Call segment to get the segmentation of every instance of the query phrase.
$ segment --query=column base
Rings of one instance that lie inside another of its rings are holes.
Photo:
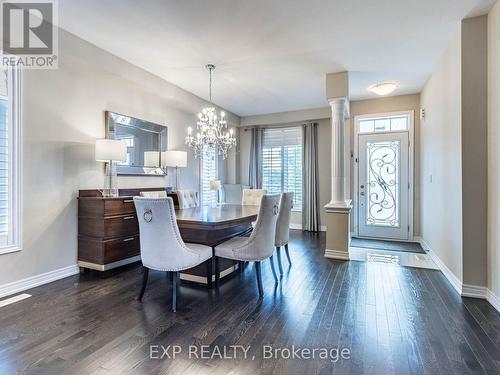
[[[325,206],[326,213],[327,235],[326,242],[325,257],[327,258],[341,260],[349,260],[350,230],[350,222],[351,200],[346,200],[348,201],[330,203]]]

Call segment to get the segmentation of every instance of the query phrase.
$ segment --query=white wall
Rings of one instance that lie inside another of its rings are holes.
[[[455,276],[461,281],[463,272],[462,263],[462,193],[461,138],[461,34],[458,30],[435,68],[432,75],[426,84],[421,94],[421,106],[425,108],[426,113],[425,120],[421,122],[420,131],[420,197],[421,235],[429,246],[440,258]]]
[[[0,256],[0,285],[76,264],[77,255],[77,193],[79,189],[101,187],[103,175],[103,166],[94,161],[94,140],[105,136],[104,111],[109,110],[129,115],[168,126],[169,149],[185,149],[184,140],[186,128],[196,122],[196,114],[207,102],[96,47],[64,31],[60,31],[59,70],[26,70],[23,75],[23,205],[23,251]],[[171,174],[168,178],[156,177],[119,177],[120,187],[155,187],[172,185],[173,179]],[[189,151],[188,168],[182,170],[180,181],[183,188],[198,188],[198,163]],[[230,125],[239,125],[239,118],[228,112]]]
[[[488,250],[488,287],[496,296],[500,296],[500,146],[500,37],[500,3],[498,1],[488,16],[488,238],[487,242]]]

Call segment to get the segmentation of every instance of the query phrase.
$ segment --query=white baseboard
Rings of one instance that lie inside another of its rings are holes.
[[[436,264],[444,275],[448,280],[457,292],[457,293],[462,294],[462,289],[463,285],[459,278],[454,275],[454,274],[445,264],[439,257],[421,237],[419,241],[422,247]]]
[[[79,273],[79,268],[77,264],[52,271],[13,282],[2,285],[0,285],[0,298],[10,295],[45,284],[64,278],[74,275]]]
[[[468,284],[462,284],[462,288],[461,295],[465,297],[470,297],[474,298],[487,299],[488,292],[488,288],[483,286],[472,285]]]
[[[500,298],[485,286],[481,286],[468,284],[463,284],[449,269],[439,257],[421,237],[415,237],[415,240],[419,242],[424,250],[428,253],[433,261],[434,261],[441,271],[459,294],[464,297],[478,298],[487,300],[496,310],[500,312]]]
[[[302,230],[302,224],[290,224],[290,229],[297,230]],[[326,229],[326,225],[321,225],[320,227],[320,231],[322,232],[326,232],[327,228]]]
[[[488,288],[487,292],[487,296],[486,299],[496,310],[500,312],[500,297],[495,294],[490,290]]]
[[[335,250],[326,249],[325,252],[325,257],[330,259],[345,260],[349,260],[349,254],[348,252]]]

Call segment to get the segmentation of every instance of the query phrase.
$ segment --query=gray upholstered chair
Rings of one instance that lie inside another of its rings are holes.
[[[193,190],[177,190],[176,194],[177,193],[179,205],[179,209],[182,209],[195,207],[199,207],[199,195],[197,191]]]
[[[281,194],[278,217],[277,219],[276,230],[275,243],[277,255],[278,264],[280,275],[283,275],[283,270],[280,251],[282,246],[284,246],[287,258],[290,266],[292,265],[288,247],[289,239],[291,213],[293,206],[293,200],[294,192],[286,192]]]
[[[146,191],[140,192],[140,196],[142,197],[151,198],[166,198],[167,196],[167,194],[165,190],[162,190],[158,191]]]
[[[261,197],[267,194],[267,190],[265,189],[243,189],[242,200],[242,205],[256,205],[256,206],[260,205],[261,201]]]
[[[279,195],[263,195],[261,199],[260,209],[255,227],[250,237],[236,237],[225,242],[215,247],[215,262],[216,282],[218,285],[219,277],[218,257],[236,260],[241,262],[250,261],[255,262],[255,266],[259,295],[263,297],[263,291],[261,271],[261,261],[269,258],[271,263],[271,267],[276,284],[278,280],[275,272],[273,260],[274,246],[273,247],[276,231],[276,224],[279,206]]]
[[[248,189],[249,187],[248,185],[236,184],[222,184],[222,202],[229,204],[236,204],[240,205],[242,202],[243,189]]]
[[[170,272],[172,276],[172,310],[176,312],[177,288],[179,281],[179,271],[194,267],[212,258],[212,249],[207,246],[196,244],[185,244],[180,235],[176,220],[173,201],[171,197],[163,198],[152,198],[134,197],[134,201],[138,218],[140,235],[141,260],[143,265],[143,284],[138,298],[141,302],[147,285],[149,269]],[[209,288],[212,280],[212,261],[208,261],[207,266]]]

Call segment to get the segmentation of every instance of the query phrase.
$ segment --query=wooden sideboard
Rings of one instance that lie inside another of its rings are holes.
[[[80,190],[78,200],[78,263],[80,267],[103,271],[117,267],[140,260],[140,251],[139,230],[133,197],[140,195],[140,191],[154,191],[165,190],[162,188],[145,188],[141,189],[120,189],[118,198],[104,198],[98,190]],[[174,204],[178,205],[177,194],[170,194],[174,200]]]

